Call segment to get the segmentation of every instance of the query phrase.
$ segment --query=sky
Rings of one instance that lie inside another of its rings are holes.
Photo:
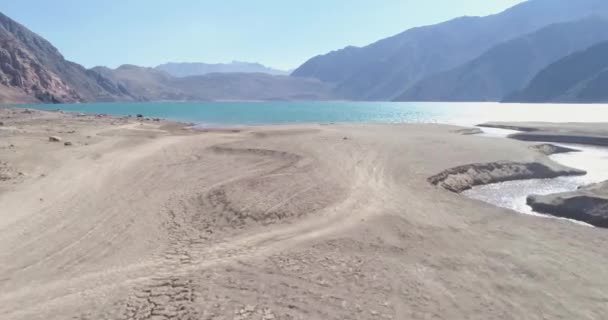
[[[88,67],[100,65],[116,67],[122,64],[153,66],[167,62],[203,62],[212,63],[229,62],[233,60],[255,62],[282,69],[292,69],[314,56],[351,45],[363,46],[413,27],[437,23],[462,15],[477,16],[497,13],[524,0],[220,0],[4,0],[0,5],[0,11],[47,39],[61,51],[66,58]]]

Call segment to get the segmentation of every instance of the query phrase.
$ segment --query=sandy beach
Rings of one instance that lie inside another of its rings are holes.
[[[531,142],[463,134],[462,128],[435,124],[379,124],[285,125],[195,130],[182,123],[19,109],[0,108],[0,319],[488,319],[603,319],[608,311],[608,232],[604,229],[587,227],[556,219],[544,219],[518,213],[464,197],[456,192],[475,185],[513,178],[514,171],[520,178],[583,173],[553,162]]]

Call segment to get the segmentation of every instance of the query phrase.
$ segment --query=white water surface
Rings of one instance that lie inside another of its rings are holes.
[[[608,180],[608,148],[584,145],[553,143],[553,144],[581,151],[551,155],[551,159],[563,165],[587,171],[586,176],[562,177],[547,179],[535,179],[511,181],[478,186],[464,192],[465,196],[526,214],[556,218],[535,212],[526,203],[526,198],[531,194],[543,195],[574,191],[583,186]],[[496,138],[506,138],[507,135],[516,131],[503,129],[483,128],[484,136]]]

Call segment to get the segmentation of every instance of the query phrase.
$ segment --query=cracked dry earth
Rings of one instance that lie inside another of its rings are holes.
[[[6,118],[1,142],[15,147],[1,150],[0,161],[25,174],[21,179],[0,181],[0,319],[475,319],[601,319],[608,311],[608,233],[562,221],[523,216],[456,195],[428,184],[427,178],[448,168],[469,163],[499,161],[550,161],[521,142],[453,134],[454,127],[435,125],[322,125],[280,126],[197,132],[166,124],[137,123],[130,120],[94,119],[42,113],[25,118]],[[74,147],[50,143],[45,138],[59,130],[73,132]]]

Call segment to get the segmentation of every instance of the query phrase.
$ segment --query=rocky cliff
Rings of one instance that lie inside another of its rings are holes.
[[[121,88],[114,85],[94,71],[88,70],[77,64],[66,60],[54,46],[44,39],[8,17],[0,13],[0,98],[6,102],[32,102],[37,101],[54,103],[67,102],[130,100],[131,98],[127,92]]]

